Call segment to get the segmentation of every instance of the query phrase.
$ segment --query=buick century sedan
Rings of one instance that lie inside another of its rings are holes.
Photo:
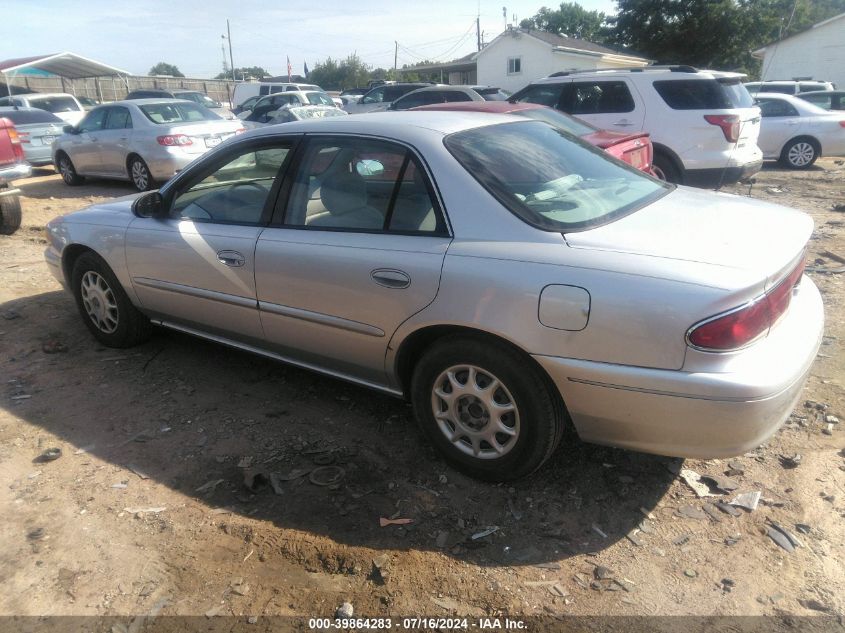
[[[158,191],[98,204],[49,222],[46,259],[54,275],[73,293],[83,321],[98,341],[112,347],[134,346],[149,336],[153,325],[171,328],[411,400],[420,427],[451,464],[481,479],[507,480],[530,474],[552,455],[568,423],[587,441],[666,455],[712,458],[739,454],[761,444],[777,430],[798,399],[820,343],[824,317],[818,289],[802,272],[813,221],[801,212],[745,198],[673,186],[606,157],[600,149],[543,122],[513,116],[468,112],[399,112],[297,122],[254,130],[226,141],[189,166]]]

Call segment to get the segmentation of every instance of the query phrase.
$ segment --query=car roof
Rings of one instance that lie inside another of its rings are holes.
[[[155,104],[184,103],[195,105],[197,105],[192,101],[184,99],[179,99],[159,97],[152,97],[147,98],[117,101],[99,105],[98,108],[112,106],[137,106]]]
[[[25,93],[21,94],[17,93],[13,95],[8,95],[11,97],[22,97],[28,99],[54,97],[70,97],[75,98],[73,94],[67,93]]]
[[[459,111],[497,113],[505,114],[525,110],[537,109],[547,107],[537,104],[524,102],[516,103],[512,103],[508,101],[471,101],[467,102],[456,102],[419,106],[411,110],[417,111]]]
[[[532,85],[536,84],[557,83],[583,77],[604,77],[623,76],[653,78],[658,75],[661,79],[693,79],[734,78],[741,79],[748,76],[744,73],[712,70],[708,69],[698,69],[686,66],[646,66],[648,67],[634,68],[590,69],[586,70],[564,71],[531,82]]]
[[[845,90],[815,90],[811,91],[806,91],[800,92],[794,95],[800,97],[808,95],[815,95],[836,96],[840,96],[845,95]]]

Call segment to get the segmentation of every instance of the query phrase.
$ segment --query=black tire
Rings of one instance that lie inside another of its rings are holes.
[[[681,172],[674,160],[662,153],[655,153],[653,159],[652,164],[653,170],[657,178],[675,184],[682,184],[683,177]]]
[[[104,260],[92,252],[81,254],[74,263],[71,277],[72,291],[80,313],[85,324],[97,340],[108,347],[121,348],[131,347],[145,341],[150,335],[152,327],[147,317],[134,307],[117,279]],[[84,298],[83,283],[87,285],[87,299]],[[89,315],[89,306],[93,313]]]
[[[155,184],[150,171],[143,159],[136,155],[130,158],[127,164],[128,175],[131,181],[138,191],[148,191],[155,188]]]
[[[19,195],[0,196],[0,234],[7,235],[11,235],[20,227],[22,220],[22,213]],[[0,188],[0,192],[4,191]]]
[[[793,169],[807,169],[813,165],[819,156],[820,152],[819,146],[813,139],[804,137],[790,140],[784,147],[780,156],[779,162],[786,167]]]
[[[63,181],[69,186],[80,186],[86,179],[77,173],[73,164],[68,155],[62,152],[57,155],[56,162],[56,168],[62,177]]]
[[[566,416],[562,400],[549,379],[527,356],[505,345],[479,337],[457,335],[441,339],[426,351],[415,366],[411,384],[411,395],[416,418],[423,431],[451,465],[468,475],[484,480],[498,482],[518,479],[536,471],[551,455],[562,437]],[[495,405],[507,407],[510,403],[515,410],[498,415],[502,423],[496,428],[509,427],[512,434],[494,432],[488,409],[480,400],[474,405],[472,394],[461,395],[449,405],[433,391],[450,389],[449,395],[456,393],[449,378],[442,378],[446,371],[461,366],[468,369],[455,371],[453,375],[458,384],[470,385],[470,367],[477,369],[474,387],[489,387],[492,377],[500,382],[490,397]],[[480,440],[475,448],[471,438],[473,432],[491,432],[493,441],[499,445],[499,456],[491,441]],[[435,415],[436,405],[445,418],[438,421]],[[467,416],[460,424],[451,415]],[[480,425],[480,429],[471,430],[473,424]],[[478,453],[487,454],[483,459]]]

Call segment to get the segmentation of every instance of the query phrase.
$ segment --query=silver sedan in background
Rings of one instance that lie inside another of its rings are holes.
[[[52,165],[52,144],[54,140],[63,134],[63,129],[66,124],[63,120],[50,112],[37,108],[22,106],[0,106],[0,116],[11,120],[14,124],[19,136],[26,160],[33,166]]]
[[[419,426],[450,463],[475,476],[498,481],[527,475],[548,459],[572,422],[583,440],[662,454],[708,458],[740,454],[762,443],[778,429],[798,399],[821,342],[824,309],[818,289],[803,275],[805,251],[814,226],[807,214],[748,198],[675,187],[609,158],[601,150],[541,121],[490,113],[408,111],[301,121],[260,128],[228,141],[155,192],[92,206],[49,222],[46,258],[52,272],[73,294],[83,321],[101,344],[125,348],[146,339],[154,323],[411,399]]]
[[[201,105],[186,100],[164,99],[140,99],[112,103],[92,109],[78,125],[64,127],[65,132],[52,146],[52,160],[67,185],[80,185],[86,176],[93,176],[131,181],[138,190],[143,191],[154,188],[156,182],[165,182],[197,158],[226,139],[245,130],[240,121],[225,120]]]

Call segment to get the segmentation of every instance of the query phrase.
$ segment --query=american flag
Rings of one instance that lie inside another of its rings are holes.
[[[287,65],[288,81],[291,82],[292,68],[290,60],[288,55],[287,60]]]

